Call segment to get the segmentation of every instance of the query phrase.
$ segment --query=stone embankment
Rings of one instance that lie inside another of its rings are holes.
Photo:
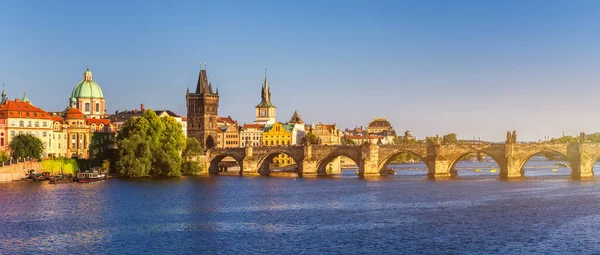
[[[6,162],[0,166],[0,182],[4,182],[13,181],[19,180],[25,177],[30,169],[34,169],[37,173],[40,168],[40,163],[33,161],[27,161],[23,162],[16,162],[12,163]]]

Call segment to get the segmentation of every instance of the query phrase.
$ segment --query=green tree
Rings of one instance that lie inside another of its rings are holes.
[[[181,175],[181,167],[182,163],[181,154],[186,142],[181,125],[172,117],[168,116],[159,118],[153,110],[146,110],[140,118],[132,118],[126,122],[117,138],[117,145],[119,149],[118,157],[117,170],[122,174],[129,177],[154,176],[177,176]],[[126,167],[133,167],[135,168],[131,170]]]
[[[35,136],[31,134],[19,134],[10,142],[9,147],[13,159],[26,158],[32,158],[40,160],[44,149],[43,144],[41,140]]]
[[[152,163],[152,155],[150,142],[138,134],[135,134],[125,139],[120,139],[118,144],[119,148],[119,159],[117,163],[117,168],[120,174],[127,177],[140,177],[149,176]]]
[[[305,144],[316,144],[318,143],[318,139],[317,136],[312,133],[307,133],[302,139],[302,143]]]
[[[202,146],[199,141],[196,138],[192,137],[188,137],[186,141],[186,145],[182,153],[182,157],[186,160],[190,160],[195,157],[199,156],[203,154],[203,150]]]
[[[342,138],[341,140],[341,144],[344,145],[356,145],[356,142],[354,140],[347,138]]]
[[[557,138],[553,138],[548,142],[552,144],[563,143],[568,143],[577,142],[580,140],[576,137],[568,136],[563,136],[565,137]]]
[[[451,133],[446,135],[445,135],[442,140],[442,143],[445,144],[457,144],[458,142],[457,135],[455,133]]]
[[[192,137],[188,137],[186,141],[186,145],[182,153],[183,163],[181,169],[182,175],[194,175],[202,171],[201,165],[197,162],[197,157],[203,154],[203,149],[201,143],[197,139]]]
[[[10,158],[9,156],[5,151],[1,151],[0,154],[0,162],[5,162],[9,160]]]

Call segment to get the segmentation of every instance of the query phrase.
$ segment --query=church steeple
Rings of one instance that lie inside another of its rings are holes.
[[[195,93],[199,94],[206,93],[206,92],[208,88],[208,81],[206,71],[206,63],[204,63],[204,67],[201,63],[201,67],[198,80],[196,91]]]
[[[2,96],[2,100],[1,103],[5,103],[7,98],[6,99],[6,95],[7,97],[5,89],[5,84],[3,80],[3,90],[1,96]]]
[[[270,99],[271,97],[271,93],[269,84],[268,80],[267,71],[265,68],[265,76],[263,86],[261,92],[261,101],[257,107],[275,107],[272,103]]]

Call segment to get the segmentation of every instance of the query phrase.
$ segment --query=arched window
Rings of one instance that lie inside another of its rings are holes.
[[[90,103],[85,103],[85,111],[88,112],[90,111]]]

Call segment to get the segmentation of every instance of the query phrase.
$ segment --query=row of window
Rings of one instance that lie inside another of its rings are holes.
[[[289,140],[287,141],[264,141],[264,145],[266,146],[273,145],[291,145],[291,141]]]
[[[40,127],[40,121],[34,121],[36,122],[30,121],[28,121],[26,127]],[[25,127],[26,122],[24,121],[19,121],[18,124],[19,127]],[[16,126],[16,122],[15,120],[11,120],[10,122],[10,126],[14,127]],[[44,122],[41,122],[42,127],[46,127],[48,126],[48,122],[42,121]]]

